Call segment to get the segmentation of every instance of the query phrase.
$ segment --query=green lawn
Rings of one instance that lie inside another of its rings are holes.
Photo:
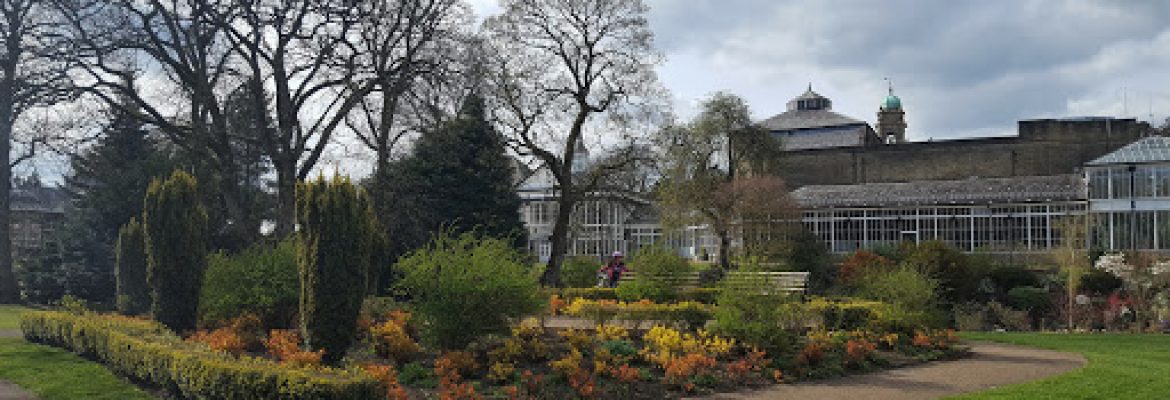
[[[64,399],[150,399],[154,398],[131,384],[117,377],[100,364],[89,361],[62,349],[29,343],[20,338],[0,338],[0,378],[22,387],[45,400]],[[0,330],[19,330],[19,314],[29,309],[20,306],[0,305]]]
[[[1034,382],[1004,387],[956,397],[954,399],[1164,399],[1170,395],[1170,335],[1087,334],[1031,333],[967,333],[962,336],[969,340],[983,340],[1030,346],[1055,350],[1082,353],[1089,362],[1085,368],[1062,375]]]
[[[19,314],[28,309],[24,307],[12,305],[0,305],[0,330],[4,330],[19,329]]]

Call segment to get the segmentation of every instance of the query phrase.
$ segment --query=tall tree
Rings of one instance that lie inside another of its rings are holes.
[[[169,155],[161,149],[142,122],[123,109],[111,109],[108,123],[98,136],[94,145],[75,154],[70,161],[71,171],[65,178],[65,188],[73,198],[61,234],[69,266],[81,270],[76,272],[89,277],[85,283],[93,284],[85,297],[92,301],[108,301],[113,299],[113,285],[100,283],[112,283],[114,271],[114,251],[119,229],[133,218],[141,216],[146,188],[154,178],[168,174],[173,168],[174,164]],[[77,290],[70,293],[78,296]]]
[[[742,216],[769,219],[783,213],[790,203],[782,201],[788,195],[782,183],[763,180],[744,180],[749,172],[765,177],[775,167],[779,143],[771,143],[768,133],[753,123],[748,105],[739,97],[717,92],[703,103],[700,114],[689,124],[665,128],[661,133],[659,140],[667,155],[658,192],[658,203],[667,225],[676,227],[691,224],[707,225],[720,241],[718,260],[723,269],[730,268],[730,248],[735,226]]]
[[[244,192],[240,185],[236,140],[229,129],[229,115],[224,109],[225,97],[246,79],[231,65],[233,51],[216,17],[216,11],[207,0],[78,0],[58,3],[69,27],[57,33],[69,40],[74,84],[83,91],[99,98],[112,108],[119,109],[150,127],[155,127],[188,158],[206,167],[205,186],[215,185],[217,189],[202,188],[216,198],[212,209],[223,209],[225,224],[217,224],[237,231],[225,235],[240,238],[255,236],[248,225],[240,222],[248,220],[249,210],[244,205]],[[159,71],[151,85],[138,85],[128,77],[138,75],[142,71]]]
[[[527,244],[524,227],[519,217],[520,200],[513,185],[514,173],[513,159],[505,154],[506,150],[502,136],[487,121],[483,103],[477,96],[468,100],[457,118],[444,124],[435,131],[424,133],[415,144],[413,153],[397,164],[393,171],[390,187],[394,190],[395,217],[389,218],[398,224],[392,232],[413,233],[412,240],[406,244],[407,250],[420,247],[440,230],[450,230],[457,234],[474,230],[483,235],[496,238],[510,238],[519,249]]]
[[[588,131],[591,142],[599,141],[603,131],[597,127],[596,116],[607,116],[613,133],[629,125],[632,111],[655,92],[657,79],[654,69],[661,57],[652,47],[652,35],[646,19],[648,9],[642,0],[503,0],[503,14],[489,20],[486,25],[490,42],[491,67],[498,122],[508,137],[510,146],[520,155],[533,157],[551,171],[559,194],[548,267],[541,279],[544,285],[559,285],[561,266],[567,249],[570,220],[574,205],[593,192],[606,174],[629,166],[630,157],[605,157],[606,162],[593,165],[587,178],[574,174],[575,147],[584,142]]]
[[[20,298],[12,266],[10,219],[10,199],[13,166],[32,155],[31,150],[35,149],[35,141],[29,144],[29,153],[13,158],[11,154],[13,149],[14,127],[26,112],[34,108],[53,104],[70,95],[69,87],[57,32],[62,28],[60,16],[47,0],[0,0],[0,228],[0,263],[0,303],[16,303]]]

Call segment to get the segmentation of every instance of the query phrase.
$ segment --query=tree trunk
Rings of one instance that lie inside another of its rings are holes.
[[[13,269],[10,195],[12,188],[12,179],[11,156],[13,121],[13,83],[9,78],[0,84],[0,304],[15,304],[20,302],[20,294]],[[11,77],[14,72],[15,68],[6,68],[9,72],[7,76]]]
[[[560,269],[567,253],[569,241],[568,232],[571,221],[572,210],[575,205],[576,201],[573,195],[563,192],[558,201],[558,209],[551,239],[551,252],[549,262],[541,278],[541,285],[548,287],[559,287],[561,283],[560,274]]]
[[[278,163],[274,163],[277,170],[277,202],[275,220],[275,227],[273,233],[275,238],[280,239],[286,237],[294,231],[296,220],[295,210],[297,174],[295,161],[291,162],[285,160]]]
[[[730,246],[730,237],[727,229],[721,229],[717,231],[717,235],[719,236],[720,244],[718,255],[718,261],[721,268],[726,271],[731,269],[729,252]]]

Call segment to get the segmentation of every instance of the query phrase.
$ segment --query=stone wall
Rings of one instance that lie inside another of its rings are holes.
[[[791,188],[809,185],[821,185],[963,179],[971,177],[1001,177],[1067,174],[1078,171],[1083,164],[1132,142],[1150,133],[1149,124],[1131,119],[1063,119],[1019,121],[1019,136],[1007,137],[908,143],[859,147],[794,151],[785,153],[784,175]]]

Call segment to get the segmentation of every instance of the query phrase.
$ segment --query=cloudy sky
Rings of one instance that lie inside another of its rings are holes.
[[[646,0],[652,9],[650,20],[658,46],[667,57],[659,70],[660,78],[675,98],[675,111],[684,118],[692,114],[695,104],[710,92],[724,90],[746,97],[760,119],[784,111],[784,103],[802,92],[808,84],[834,101],[834,111],[873,123],[878,104],[885,95],[884,77],[890,78],[905,107],[911,140],[1014,134],[1016,120],[1076,116],[1130,116],[1161,121],[1170,113],[1170,1],[1010,0],[965,1],[855,0]],[[472,0],[480,16],[500,12],[495,0]]]

